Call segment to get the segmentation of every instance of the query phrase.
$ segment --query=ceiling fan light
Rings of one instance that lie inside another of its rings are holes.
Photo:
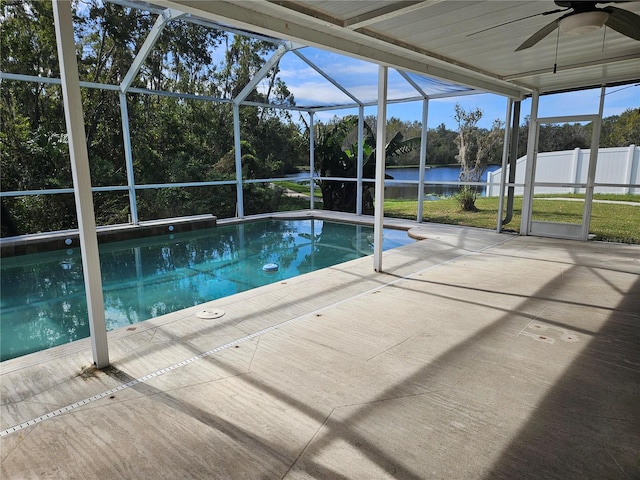
[[[575,35],[585,34],[602,28],[609,16],[608,12],[600,11],[589,11],[574,14],[561,19],[559,22],[560,27],[564,33]]]

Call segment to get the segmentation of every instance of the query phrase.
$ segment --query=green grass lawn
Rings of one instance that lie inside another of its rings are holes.
[[[310,189],[309,182],[302,182],[302,183],[286,181],[280,182],[275,182],[275,184],[284,188],[295,192],[304,194],[309,195]],[[319,186],[316,186],[314,190],[314,198],[322,198],[322,194]]]
[[[614,204],[593,202],[590,231],[595,240],[636,244],[640,245],[640,195],[594,194],[594,200],[606,200],[620,202],[633,202],[639,205]],[[476,201],[477,212],[462,212],[455,197],[447,197],[434,201],[425,201],[423,209],[423,221],[491,229],[497,228],[498,197],[478,197]],[[534,199],[534,211],[533,216],[535,220],[570,223],[581,223],[583,203],[574,201],[562,201],[557,198],[568,198],[583,199],[585,195],[575,194],[564,194],[560,195],[543,195]],[[404,200],[386,199],[385,204],[385,216],[410,219],[415,219],[417,214],[417,202],[413,200]],[[513,219],[503,227],[505,231],[519,232],[521,219],[522,197],[516,197],[514,201]],[[281,211],[308,208],[309,202],[304,199],[289,199]],[[278,182],[279,186],[301,193],[309,194],[309,185],[292,182]],[[320,189],[314,191],[316,198],[322,199]],[[321,202],[316,202],[316,208],[321,208]],[[553,200],[545,200],[545,198],[556,198]]]
[[[593,202],[590,231],[596,240],[640,244],[640,205],[610,204]],[[498,198],[479,197],[476,201],[477,212],[461,212],[456,198],[446,198],[435,201],[425,201],[423,209],[423,221],[491,229],[496,229],[497,223]],[[572,223],[581,223],[582,203],[573,201],[547,200],[536,198],[534,202],[534,216],[535,220]],[[385,215],[400,218],[415,219],[417,214],[417,202],[409,200],[385,200]],[[519,232],[521,219],[522,197],[515,197],[513,217],[510,223],[504,226],[504,230]],[[628,201],[640,204],[640,195],[598,195],[593,198],[600,200]],[[561,197],[584,198],[578,195],[565,196]],[[545,195],[545,199],[553,196]]]

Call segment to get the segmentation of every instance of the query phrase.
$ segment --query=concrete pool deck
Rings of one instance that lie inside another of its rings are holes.
[[[382,273],[374,273],[370,256],[109,332],[111,368],[94,371],[89,342],[85,340],[1,363],[1,478],[58,478],[347,479],[625,479],[640,478],[640,246],[523,237],[470,228],[392,221],[397,226],[412,226],[411,235],[425,240],[384,253]],[[195,314],[205,309],[225,315],[214,319],[201,319]]]

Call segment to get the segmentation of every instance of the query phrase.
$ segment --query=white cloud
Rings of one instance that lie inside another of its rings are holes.
[[[318,82],[306,82],[296,85],[288,84],[288,88],[294,95],[297,103],[304,105],[331,105],[343,103],[352,103],[351,99],[334,86],[328,82],[324,83]]]
[[[280,65],[279,76],[287,83],[291,81],[294,82],[303,79],[308,79],[317,77],[321,77],[315,70],[305,64],[301,66],[288,64],[284,67],[282,63]]]
[[[331,63],[323,67],[326,73],[331,76],[339,77],[343,79],[350,76],[360,76],[364,75],[376,78],[378,71],[378,66],[374,64],[354,60],[352,61],[343,61]]]
[[[298,104],[305,105],[333,105],[343,103],[350,104],[354,102],[340,90],[329,82],[322,79],[316,81],[311,81],[296,83],[290,81],[286,82],[289,89],[294,95]],[[347,91],[364,103],[373,102],[377,101],[378,89],[377,84],[372,83],[358,85],[354,87],[345,87]],[[409,88],[395,87],[391,86],[388,90],[388,98],[393,99],[408,98],[406,97],[416,96],[416,92]]]
[[[317,66],[325,71],[329,75],[333,76],[354,75],[376,75],[378,66],[374,63],[352,58],[346,56],[309,47],[300,50],[300,53]]]

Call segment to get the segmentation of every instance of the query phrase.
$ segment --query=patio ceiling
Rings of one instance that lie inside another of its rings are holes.
[[[173,8],[210,21],[332,51],[442,80],[515,98],[521,98],[533,92],[546,93],[633,82],[640,79],[640,42],[627,37],[608,27],[589,34],[573,36],[555,30],[531,48],[516,52],[516,48],[534,33],[564,13],[540,14],[561,8],[552,1],[450,1],[434,0],[412,1],[348,1],[297,0],[293,1],[157,0],[152,4],[166,8]],[[640,14],[640,1],[618,2],[614,7]]]

